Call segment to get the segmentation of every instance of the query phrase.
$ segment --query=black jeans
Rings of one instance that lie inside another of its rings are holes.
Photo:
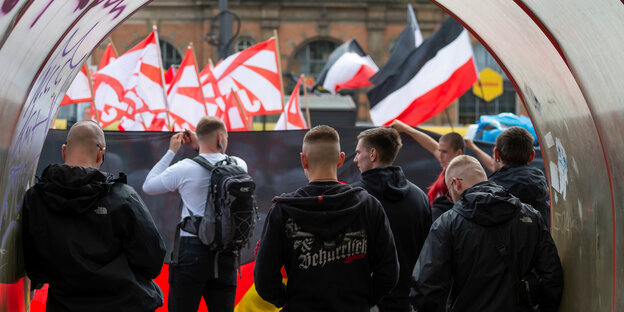
[[[217,258],[217,274],[215,274],[215,259],[216,253],[210,250],[194,237],[181,237],[179,250],[178,263],[169,266],[169,282],[170,286],[168,306],[169,312],[197,312],[200,300],[203,297],[209,312],[232,312],[234,308],[237,280],[234,254],[230,252],[220,252]]]

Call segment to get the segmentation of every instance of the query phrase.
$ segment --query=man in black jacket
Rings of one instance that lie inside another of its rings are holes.
[[[540,286],[533,284],[532,289],[539,289],[538,303],[540,311],[557,311],[561,299],[563,284],[561,266],[556,247],[545,224],[537,211],[519,200],[502,187],[492,182],[488,182],[484,170],[476,159],[470,156],[458,156],[447,166],[446,182],[455,206],[433,223],[413,272],[416,301],[419,311],[435,311],[447,286],[452,286],[447,305],[448,309],[455,311],[532,311],[528,303],[521,299],[520,279],[525,279],[535,272]]]
[[[165,254],[165,246],[144,203],[131,186],[125,185],[125,174],[116,179],[97,170],[104,160],[105,144],[103,130],[93,121],[83,121],[75,124],[69,131],[66,143],[61,147],[65,165],[49,165],[43,172],[37,184],[30,189],[24,197],[22,222],[26,272],[35,287],[48,282],[47,311],[153,311],[163,304],[162,292],[152,280],[160,274]]]
[[[549,190],[546,178],[543,172],[539,169],[529,165],[533,160],[535,153],[533,144],[534,140],[533,136],[525,129],[521,127],[515,126],[509,128],[504,131],[497,137],[495,146],[493,151],[494,157],[491,157],[477,147],[471,140],[467,140],[467,145],[477,156],[484,166],[493,173],[489,176],[489,180],[494,182],[506,188],[515,196],[519,198],[522,202],[530,205],[539,212],[547,225],[551,224]]]
[[[284,307],[283,311],[367,311],[392,289],[397,282],[399,269],[393,237],[383,209],[379,202],[362,189],[340,184],[337,179],[337,169],[342,165],[345,155],[340,152],[339,135],[332,127],[318,126],[305,133],[300,161],[310,183],[294,192],[276,197],[272,208],[267,217],[259,245],[254,272],[256,290],[262,298],[278,307]],[[287,285],[283,284],[280,269],[284,266],[288,279]]]
[[[409,312],[413,311],[410,302],[410,285],[412,271],[431,226],[431,213],[428,199],[425,193],[415,185],[407,180],[401,168],[392,165],[402,145],[401,138],[398,132],[392,128],[380,127],[363,131],[358,136],[358,141],[354,162],[361,171],[361,180],[351,185],[362,187],[381,202],[389,221],[393,234],[400,266],[400,273],[397,285],[388,296],[383,298],[378,305],[380,311],[394,311]]]

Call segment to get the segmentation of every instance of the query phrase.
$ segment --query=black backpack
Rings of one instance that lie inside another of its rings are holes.
[[[237,165],[235,160],[229,157],[213,165],[200,155],[192,159],[211,172],[211,182],[207,196],[206,206],[203,217],[194,216],[190,210],[190,216],[182,221],[181,228],[190,233],[198,235],[201,242],[212,250],[219,251],[239,251],[249,242],[254,229],[257,217],[257,205],[254,194],[256,184],[244,169]]]

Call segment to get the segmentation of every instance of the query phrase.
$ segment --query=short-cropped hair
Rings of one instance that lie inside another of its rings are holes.
[[[379,157],[380,162],[386,164],[392,164],[396,158],[400,149],[402,146],[402,141],[397,129],[386,127],[378,127],[363,131],[356,137],[368,148],[375,148]]]
[[[303,143],[315,143],[319,142],[330,143],[339,143],[340,140],[338,132],[333,128],[329,126],[325,125],[320,125],[314,127],[307,132],[304,137]]]
[[[453,151],[462,150],[460,151],[464,152],[465,145],[464,140],[461,135],[455,132],[451,132],[442,136],[440,139],[440,141],[448,142]]]
[[[533,136],[525,128],[514,126],[505,130],[500,134],[498,136],[496,140],[495,146],[502,161],[506,164],[527,164],[529,161],[534,150],[533,144],[534,140]]]
[[[220,131],[223,132],[228,132],[224,123],[220,118],[213,116],[205,116],[200,119],[197,125],[196,129],[196,133],[198,137],[201,141],[202,139],[212,135]]]

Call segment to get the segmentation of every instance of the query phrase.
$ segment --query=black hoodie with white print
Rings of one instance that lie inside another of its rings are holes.
[[[261,297],[277,307],[284,307],[283,311],[367,311],[394,287],[398,279],[399,268],[393,236],[386,216],[380,203],[363,189],[333,182],[313,182],[295,192],[276,197],[267,218],[259,245],[254,272],[256,290]],[[283,284],[280,270],[283,265],[287,275],[287,285]]]

